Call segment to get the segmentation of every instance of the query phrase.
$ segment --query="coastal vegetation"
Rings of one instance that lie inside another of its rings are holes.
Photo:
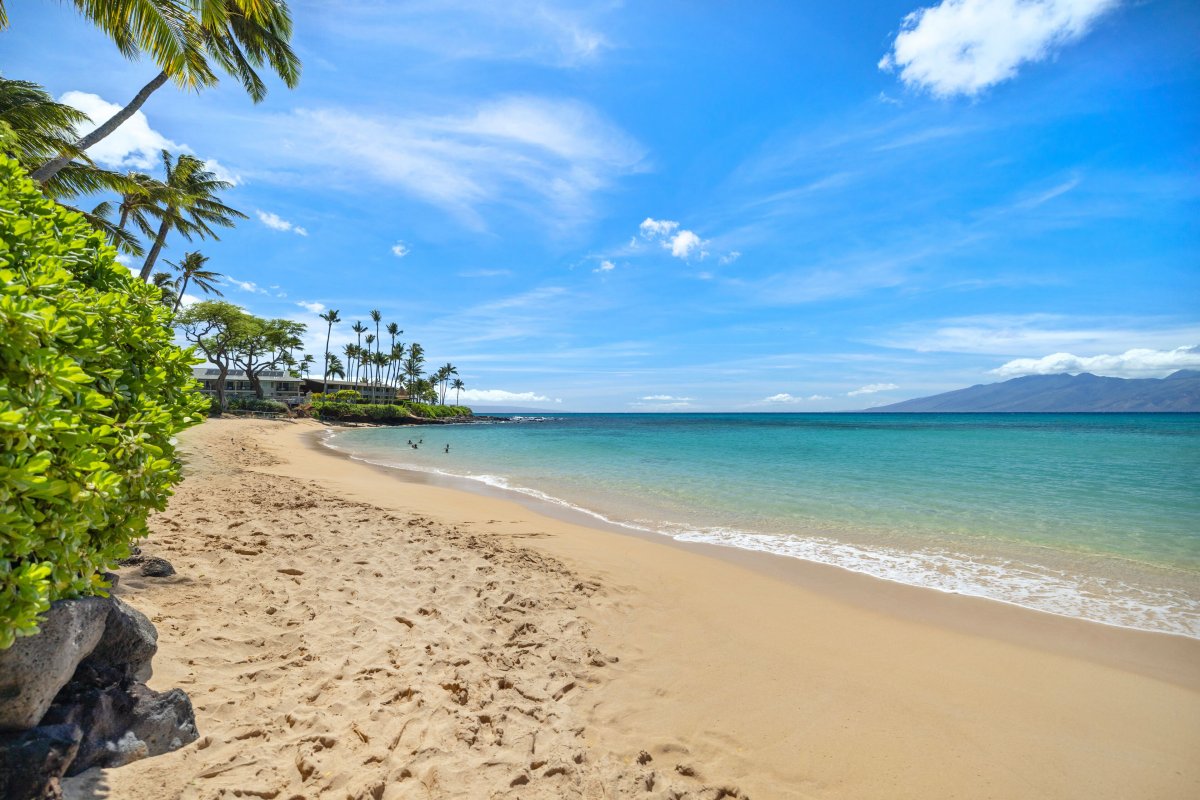
[[[115,251],[81,215],[67,211],[42,194],[13,158],[0,156],[0,289],[0,650],[11,645],[17,636],[36,634],[39,615],[55,600],[103,592],[108,585],[101,574],[127,553],[131,542],[146,533],[146,518],[151,509],[162,509],[180,475],[172,438],[178,431],[201,420],[206,404],[191,381],[193,354],[173,344],[168,311],[159,301],[158,290],[139,281],[115,260]]]

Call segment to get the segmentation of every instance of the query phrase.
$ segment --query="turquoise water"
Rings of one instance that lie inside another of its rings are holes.
[[[578,509],[617,524],[687,540],[760,550],[831,564],[892,580],[1000,600],[1050,612],[1143,629],[1200,636],[1200,415],[936,414],[580,414],[502,423],[413,428],[372,428],[337,432],[326,443],[372,463],[460,476]],[[424,439],[419,450],[407,446],[408,439]]]

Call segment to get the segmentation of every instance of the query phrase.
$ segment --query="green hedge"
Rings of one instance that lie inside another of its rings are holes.
[[[398,404],[358,404],[342,402],[329,402],[319,401],[312,404],[313,410],[320,419],[337,420],[348,419],[380,422],[384,423],[405,421],[413,418],[436,419],[467,417],[472,416],[471,408],[461,406],[447,406],[405,402]]]
[[[284,403],[280,401],[268,399],[250,398],[236,398],[228,401],[228,409],[232,411],[240,410],[262,412],[273,412],[284,413],[288,412],[288,406]]]
[[[180,474],[171,439],[176,432],[200,421],[208,406],[191,377],[192,354],[175,346],[158,288],[144,284],[114,260],[115,250],[79,216],[44,198],[12,160],[0,156],[0,650],[11,645],[17,636],[36,634],[38,617],[53,600],[102,593],[107,586],[100,574],[128,552],[131,541],[145,534],[148,511],[163,508]]]

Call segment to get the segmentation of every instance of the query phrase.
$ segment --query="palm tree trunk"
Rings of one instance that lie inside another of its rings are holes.
[[[165,239],[169,232],[170,222],[168,218],[164,217],[156,236],[154,244],[140,272],[139,277],[143,282],[148,281],[155,262],[163,246]]]
[[[179,308],[187,285],[191,276],[185,273],[183,284],[179,290],[177,298],[173,310],[173,314],[177,312]]]
[[[121,211],[119,224],[118,226],[118,230],[124,230],[127,223],[130,212],[130,208],[126,208]]]
[[[331,336],[332,323],[332,318],[328,325],[327,336],[327,342],[325,352],[325,368],[324,375],[323,394],[328,395],[329,364],[330,356],[329,347]]]
[[[168,76],[164,70],[142,88],[130,103],[97,128],[76,142],[75,147],[80,150],[85,150],[108,136],[124,122],[140,109],[153,92],[166,83]],[[37,182],[44,183],[55,175],[72,160],[69,155],[60,155],[37,169],[31,176]]]

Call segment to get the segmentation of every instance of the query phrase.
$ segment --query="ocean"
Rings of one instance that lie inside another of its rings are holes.
[[[805,559],[909,584],[986,598],[1103,623],[1200,638],[1200,414],[564,414],[546,417],[516,416],[507,423],[340,430],[325,443],[369,463],[446,475],[505,489],[636,531]],[[415,451],[406,442],[424,440]]]

